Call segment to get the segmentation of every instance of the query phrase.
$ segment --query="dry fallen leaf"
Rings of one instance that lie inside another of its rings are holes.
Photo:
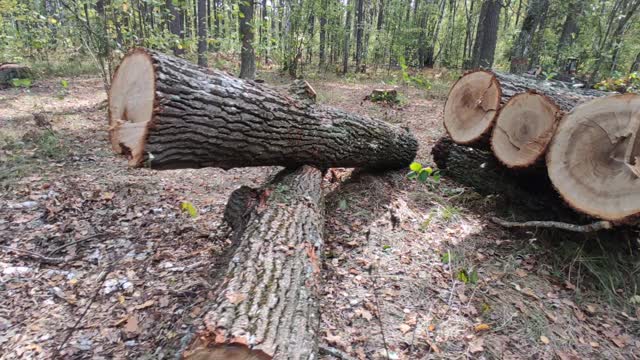
[[[138,334],[139,330],[139,326],[137,316],[133,315],[130,315],[124,327],[124,330],[129,336]]]
[[[529,274],[526,271],[520,268],[519,268],[515,270],[515,273],[518,277],[523,278],[527,276]]]
[[[399,327],[400,331],[404,334],[410,331],[412,327],[406,324],[401,324]]]
[[[356,315],[361,317],[367,320],[368,321],[372,320],[373,316],[370,311],[361,308],[360,309],[356,309],[355,312]]]
[[[490,329],[490,325],[488,324],[483,323],[481,324],[476,325],[474,329],[476,332],[487,331]]]
[[[139,310],[147,308],[153,305],[154,305],[155,301],[153,300],[149,300],[141,304],[134,307],[134,309]]]
[[[546,345],[550,343],[550,339],[547,337],[543,335],[541,336],[540,337],[540,341],[544,344]]]
[[[600,345],[596,342],[593,342],[593,341],[589,343],[593,348],[599,348]]]
[[[483,344],[484,346],[484,340],[483,338],[479,338],[469,343],[469,352],[474,353],[476,353],[484,351]]]

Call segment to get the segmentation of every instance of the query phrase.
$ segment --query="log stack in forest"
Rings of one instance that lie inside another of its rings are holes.
[[[184,60],[145,49],[135,49],[125,57],[114,75],[109,96],[109,134],[113,151],[128,157],[130,166],[164,169],[212,167],[282,166],[287,167],[260,189],[239,188],[230,196],[225,212],[225,220],[233,230],[231,255],[215,298],[206,311],[203,328],[181,351],[185,359],[316,359],[319,335],[318,294],[323,243],[324,199],[322,188],[322,170],[331,167],[359,167],[378,170],[399,169],[408,166],[416,156],[418,142],[408,130],[374,119],[315,104],[315,91],[305,81],[296,81],[290,89],[291,96],[256,82],[241,80],[220,72],[198,67]]]
[[[524,187],[531,187],[526,181],[545,182],[538,175],[545,167],[552,184],[565,202],[578,212],[596,218],[618,222],[626,222],[640,214],[640,137],[636,136],[640,128],[640,96],[631,94],[607,96],[601,91],[575,89],[558,82],[543,82],[519,76],[502,74],[481,70],[465,74],[452,88],[445,106],[444,121],[448,134],[456,144],[474,147],[483,154],[488,148],[502,166],[495,167],[504,181],[520,183]],[[450,150],[451,145],[445,142],[434,148],[434,158],[440,167],[451,167],[446,163],[453,152],[459,158],[464,152]],[[471,170],[479,155],[475,154],[467,159]],[[472,185],[469,176],[460,175],[457,179]],[[530,196],[546,199],[535,192]],[[459,164],[465,160],[455,159]]]

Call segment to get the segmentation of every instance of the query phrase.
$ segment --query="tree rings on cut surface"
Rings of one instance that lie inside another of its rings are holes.
[[[143,155],[145,135],[152,118],[155,101],[155,72],[151,57],[145,52],[139,49],[134,51],[125,57],[114,75],[109,94],[109,135],[113,150],[117,153],[130,156],[130,162],[134,164],[139,162]]]
[[[560,110],[556,104],[545,96],[534,92],[530,92],[515,95],[502,107],[496,120],[491,141],[492,150],[497,159],[509,168],[525,168],[531,166],[544,155],[554,133],[560,114]]]
[[[549,177],[560,194],[570,206],[581,212],[599,218],[612,221],[626,221],[640,214],[640,138],[638,134],[640,127],[640,96],[633,94],[627,94],[596,99],[578,106],[561,121],[549,147],[547,162]]]
[[[493,73],[481,70],[466,74],[456,82],[449,93],[444,112],[444,125],[455,143],[469,145],[486,138],[493,126],[501,100],[501,91],[500,84]]]

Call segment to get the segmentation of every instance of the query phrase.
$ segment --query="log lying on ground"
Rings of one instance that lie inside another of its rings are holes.
[[[328,107],[306,104],[258,83],[238,79],[217,71],[200,68],[184,60],[145,49],[135,49],[125,57],[114,76],[109,98],[110,141],[115,152],[129,156],[131,166],[138,167],[144,166],[158,169],[216,167],[227,169],[237,167],[278,165],[288,167],[296,167],[306,164],[321,168],[336,167],[363,167],[373,169],[389,169],[405,167],[413,161],[417,150],[417,142],[409,131],[371,118],[351,114]]]
[[[589,100],[601,93],[596,91],[588,91],[560,87],[551,82],[543,82],[515,75],[497,73],[481,70],[467,73],[455,83],[451,90],[445,107],[444,118],[445,127],[455,143],[474,146],[482,148],[488,146],[492,134],[498,138],[491,144],[498,152],[497,157],[509,167],[525,167],[533,163],[543,155],[562,111],[568,111],[578,104]],[[514,100],[511,99],[520,93],[529,93]],[[499,126],[493,129],[497,121]],[[516,154],[508,154],[514,150]]]
[[[432,149],[432,154],[435,162],[439,169],[443,170],[444,176],[472,188],[481,195],[496,195],[499,201],[496,205],[496,209],[501,217],[519,220],[557,220],[575,223],[580,223],[588,220],[577,214],[565,205],[553,188],[544,172],[525,174],[511,171],[500,163],[489,151],[458,145],[448,138],[441,138]]]
[[[236,233],[237,246],[214,304],[205,317],[206,332],[200,336],[185,355],[186,359],[196,360],[205,359],[249,360],[258,359],[317,359],[319,317],[318,296],[323,245],[324,204],[321,186],[322,174],[316,168],[305,166],[294,170],[283,170],[264,189],[253,191],[243,188],[236,191],[229,201],[225,216]]]
[[[640,210],[640,95],[626,94],[593,100],[577,107],[562,120],[552,140],[547,156],[548,174],[554,186],[567,203],[576,210],[600,219],[622,222],[637,218]]]
[[[4,64],[0,64],[0,89],[8,87],[12,85],[11,83],[12,79],[23,79],[27,78],[30,79],[34,76],[30,68],[26,66],[12,63],[6,63]]]

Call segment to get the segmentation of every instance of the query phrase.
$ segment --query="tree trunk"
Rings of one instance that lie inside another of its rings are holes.
[[[254,0],[240,1],[239,7],[241,15],[239,21],[239,28],[241,43],[241,61],[240,78],[252,80],[255,79],[256,69],[255,57],[253,43],[254,37],[253,24]]]
[[[554,186],[569,205],[579,211],[597,218],[619,222],[637,220],[640,210],[640,119],[637,115],[640,110],[640,94],[626,94],[596,99],[579,106],[566,116],[560,124],[550,145],[547,157],[548,172]]]
[[[114,151],[129,156],[131,166],[158,168],[198,168],[211,166],[224,168],[277,165],[291,167],[307,164],[321,168],[336,167],[363,167],[377,169],[401,168],[410,164],[416,155],[417,141],[408,131],[371,118],[350,114],[331,108],[297,101],[266,86],[249,81],[242,81],[219,72],[200,68],[184,60],[145,49],[135,49],[124,59],[116,73],[110,95],[110,137]]]
[[[265,187],[257,191],[242,187],[231,195],[224,217],[232,226],[238,247],[232,255],[222,286],[218,289],[212,309],[207,312],[204,318],[206,330],[191,346],[183,358],[192,360],[211,359],[245,360],[284,359],[317,359],[320,317],[318,296],[321,284],[320,268],[323,251],[324,199],[321,186],[322,174],[318,169],[305,166],[295,170],[283,170]]]
[[[501,1],[497,0],[488,0],[483,3],[481,9],[477,29],[476,38],[473,49],[471,68],[484,68],[489,69],[493,66],[495,51],[497,43],[499,23],[499,17],[501,9]]]
[[[345,23],[345,31],[343,47],[343,56],[342,73],[345,74],[348,72],[348,66],[349,52],[350,44],[351,22],[351,5],[354,0],[347,0],[347,7]]]
[[[522,27],[517,39],[512,48],[511,73],[520,74],[526,72],[529,68],[531,56],[536,51],[533,47],[534,38],[539,28],[549,6],[549,0],[531,0],[528,6],[527,13],[523,21]]]
[[[566,51],[572,46],[576,39],[579,31],[579,25],[578,21],[582,14],[583,1],[579,0],[574,0],[568,5],[567,15],[564,22],[562,32],[558,42],[556,58],[556,66],[560,68],[563,58],[566,58]]]
[[[198,59],[197,61],[199,66],[207,67],[207,15],[206,0],[197,0],[197,25],[198,47]]]
[[[169,23],[169,29],[172,34],[178,37],[179,41],[184,40],[184,28],[183,15],[181,10],[173,5],[173,0],[166,0],[166,6],[170,13],[171,19]],[[175,56],[183,55],[184,51],[181,46],[175,45],[173,48],[173,52]]]
[[[640,51],[636,56],[636,57],[633,63],[630,68],[630,73],[637,72],[639,72],[640,70]]]
[[[361,66],[363,54],[363,45],[364,21],[364,0],[356,0],[357,5],[356,10],[356,20],[357,18],[356,27],[356,72],[362,72]]]
[[[520,220],[561,220],[575,222],[581,218],[568,208],[553,189],[545,172],[525,173],[519,173],[511,171],[502,165],[490,152],[458,145],[448,138],[441,138],[432,149],[432,155],[435,163],[442,172],[444,178],[451,179],[470,187],[480,194],[485,196],[494,195],[496,203],[495,208],[499,216]]]
[[[320,23],[319,46],[319,62],[318,66],[320,70],[324,70],[326,59],[325,49],[326,43],[326,34],[327,12],[328,0],[322,0],[321,4],[322,6],[319,23]]]

